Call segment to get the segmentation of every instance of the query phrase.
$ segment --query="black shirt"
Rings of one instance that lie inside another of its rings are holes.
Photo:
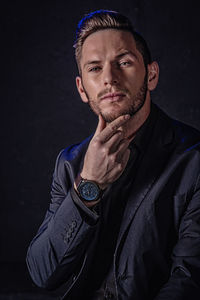
[[[150,115],[138,131],[136,136],[130,144],[129,146],[130,150],[130,155],[128,163],[123,173],[107,190],[97,208],[99,219],[98,221],[100,228],[97,246],[95,252],[94,259],[92,263],[88,278],[88,285],[85,289],[85,296],[88,300],[117,299],[117,290],[115,281],[114,262],[114,256],[116,245],[121,223],[122,222],[124,210],[126,206],[126,200],[132,186],[141,160],[146,148],[148,147],[148,142],[150,138],[156,118],[156,113],[152,106]],[[88,214],[92,216],[95,212],[91,212],[86,208]]]

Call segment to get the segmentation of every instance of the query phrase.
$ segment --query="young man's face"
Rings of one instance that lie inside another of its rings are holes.
[[[101,30],[94,33],[87,37],[83,45],[82,50],[80,64],[82,75],[76,79],[78,89],[81,97],[84,102],[88,102],[93,111],[98,115],[101,114],[107,123],[112,121],[121,115],[128,113],[132,115],[145,105],[145,101],[149,94],[147,82],[148,78],[141,53],[137,50],[135,41],[131,33],[129,32],[111,29],[106,30]]]

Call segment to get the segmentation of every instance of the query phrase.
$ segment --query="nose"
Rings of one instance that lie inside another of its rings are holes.
[[[118,76],[116,68],[111,64],[107,64],[109,65],[104,66],[103,75],[103,82],[105,86],[110,85],[116,85],[118,82]]]

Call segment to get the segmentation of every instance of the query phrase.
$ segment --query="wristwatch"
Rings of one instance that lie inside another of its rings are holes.
[[[77,189],[78,194],[81,199],[85,201],[94,201],[98,200],[101,196],[103,192],[95,181],[88,180],[84,179],[79,175],[78,176],[75,181],[75,182]]]

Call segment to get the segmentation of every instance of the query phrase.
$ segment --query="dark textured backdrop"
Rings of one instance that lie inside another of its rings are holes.
[[[59,151],[68,145],[82,140],[92,132],[96,125],[96,119],[85,104],[80,101],[75,85],[75,77],[77,73],[74,58],[73,48],[74,34],[77,22],[86,13],[101,8],[118,10],[130,17],[138,30],[142,33],[149,43],[153,56],[160,63],[160,81],[156,91],[152,96],[155,102],[172,116],[200,129],[199,76],[199,55],[200,51],[199,34],[198,8],[192,5],[193,1],[171,1],[149,0],[121,1],[111,0],[91,1],[54,1],[27,1],[8,1],[0,6],[2,33],[1,37],[2,62],[1,75],[3,75],[1,94],[1,172],[0,249],[0,284],[1,292],[29,291],[31,284],[24,267],[24,262],[27,248],[43,218],[50,199],[50,189],[52,174],[56,157]]]

